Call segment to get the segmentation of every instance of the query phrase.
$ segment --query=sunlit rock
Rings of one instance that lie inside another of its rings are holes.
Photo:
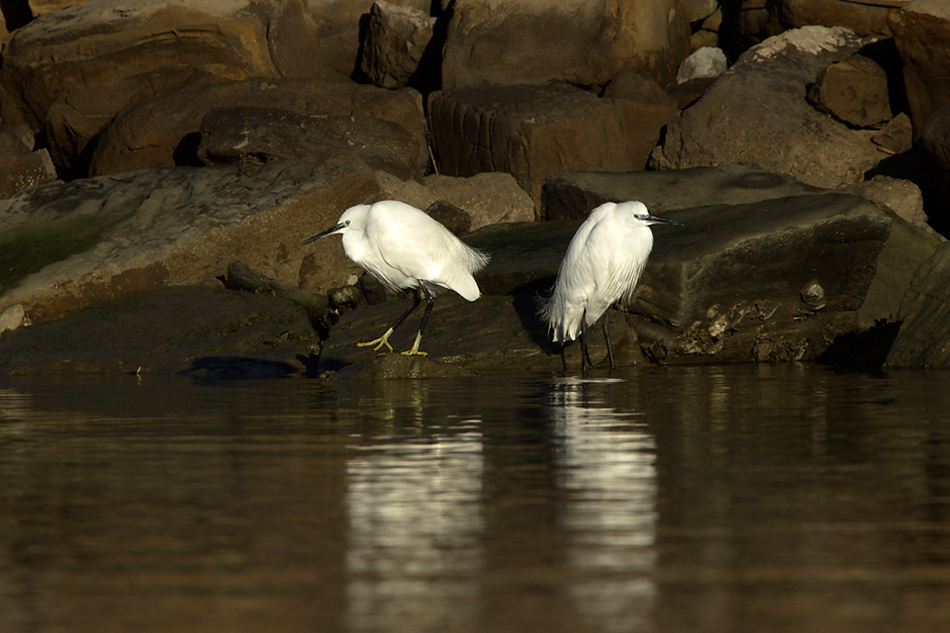
[[[59,318],[108,298],[179,284],[189,284],[224,274],[230,261],[240,260],[271,277],[315,291],[343,284],[359,270],[338,251],[300,249],[300,240],[336,222],[342,210],[378,192],[372,169],[353,153],[330,151],[306,159],[250,167],[236,166],[144,170],[41,187],[0,201],[0,311],[20,303],[33,323]]]

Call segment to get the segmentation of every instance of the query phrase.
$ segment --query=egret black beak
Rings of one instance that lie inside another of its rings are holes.
[[[676,221],[655,216],[651,215],[641,216],[642,220],[650,224],[665,224],[677,226],[682,226],[682,224]]]
[[[345,226],[342,222],[305,240],[301,242],[301,246],[313,242],[322,238],[333,234],[345,228]]]

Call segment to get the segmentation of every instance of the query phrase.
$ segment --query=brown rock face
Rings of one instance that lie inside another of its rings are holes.
[[[430,97],[430,122],[440,173],[452,176],[471,176],[480,172],[503,171],[513,175],[521,187],[530,193],[539,211],[541,186],[548,175],[569,171],[601,170],[618,171],[632,169],[621,113],[616,105],[577,88],[566,86],[518,86],[471,87],[433,93]]]
[[[950,102],[950,4],[936,0],[915,0],[908,3],[900,10],[889,14],[888,22],[894,35],[903,64],[908,103],[915,133],[918,137],[930,114],[935,108]]]
[[[839,120],[855,127],[866,128],[876,128],[892,118],[893,114],[889,104],[886,72],[874,61],[859,54],[846,59],[829,65],[819,78],[809,96],[818,108],[833,115]]]
[[[174,3],[155,0],[130,0],[126,2],[84,3],[45,15],[22,27],[6,45],[0,76],[0,115],[7,124],[28,124],[34,132],[45,131],[53,160],[62,172],[83,173],[81,159],[91,137],[118,112],[130,103],[192,85],[253,77],[302,77],[322,74],[317,28],[301,0],[283,0],[261,3],[250,0],[180,0]]]
[[[501,0],[474,0],[456,4],[449,24],[443,59],[442,87],[446,89],[490,83],[494,84],[543,83],[561,81],[578,85],[604,85],[622,69],[631,69],[654,78],[663,85],[673,82],[678,65],[689,53],[689,26],[679,0],[535,0],[520,2]]]
[[[387,124],[399,130],[400,148],[413,170],[422,170],[429,162],[421,97],[412,89],[393,91],[343,80],[309,79],[268,80],[256,78],[244,81],[192,87],[140,102],[122,111],[103,129],[91,159],[90,171],[93,176],[154,167],[197,164],[197,151],[202,120],[213,109],[243,107],[277,109],[313,119],[314,124],[331,117],[352,119],[352,126],[379,127]]]

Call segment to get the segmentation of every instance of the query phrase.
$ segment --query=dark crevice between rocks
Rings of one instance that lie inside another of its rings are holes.
[[[900,329],[901,322],[890,322],[878,319],[873,327],[866,331],[837,336],[827,350],[816,358],[817,362],[844,369],[862,371],[877,371],[885,365],[888,355]]]

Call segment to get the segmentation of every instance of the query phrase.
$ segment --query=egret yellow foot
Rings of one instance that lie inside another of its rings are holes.
[[[418,332],[415,340],[413,346],[410,348],[411,349],[401,353],[404,355],[409,356],[419,355],[420,356],[427,356],[427,352],[421,351],[419,350],[419,346],[421,342],[421,332]]]
[[[391,352],[394,351],[392,347],[388,342],[388,339],[393,332],[393,328],[390,328],[380,337],[374,340],[366,342],[358,342],[356,346],[364,347],[376,345],[375,346],[373,351],[378,351],[385,345]]]

